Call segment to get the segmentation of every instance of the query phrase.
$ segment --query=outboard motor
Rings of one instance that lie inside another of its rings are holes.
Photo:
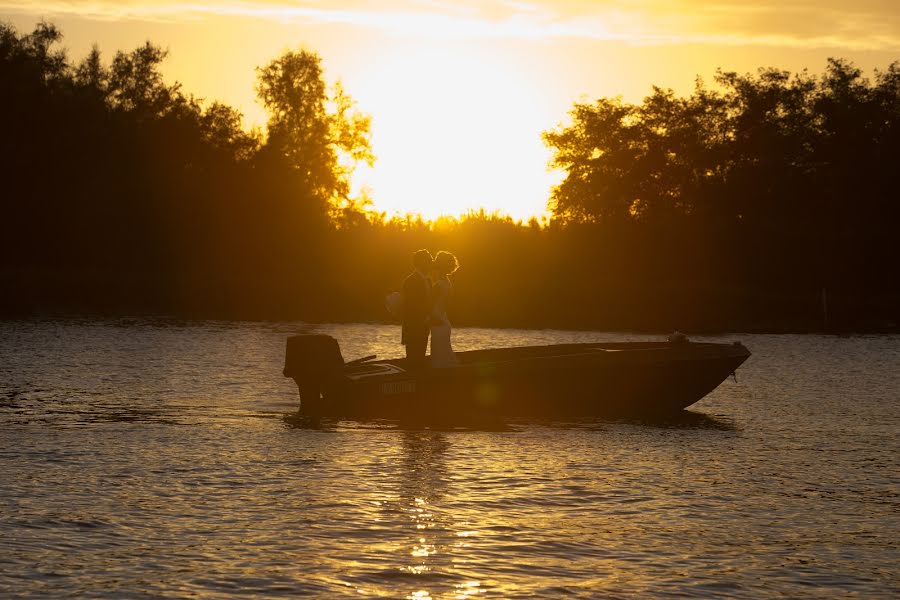
[[[286,347],[285,366],[283,372],[284,376],[293,378],[298,386],[302,411],[315,412],[320,405],[323,386],[328,380],[339,375],[344,365],[344,361],[337,342],[333,337],[323,334],[305,334],[288,337]]]

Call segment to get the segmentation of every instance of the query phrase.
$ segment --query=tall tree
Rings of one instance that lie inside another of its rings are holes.
[[[370,118],[354,110],[354,103],[339,84],[330,91],[324,79],[320,58],[316,53],[306,50],[287,52],[258,70],[257,94],[269,113],[268,136],[265,149],[287,163],[299,177],[305,192],[322,201],[337,206],[350,200],[350,176],[355,165],[360,161],[371,163],[373,159],[370,143]]]
[[[110,98],[116,108],[132,112],[141,117],[152,118],[160,116],[170,109],[173,103],[181,100],[180,84],[166,85],[159,67],[169,53],[148,41],[130,53],[118,52],[113,59],[109,74],[109,88]]]

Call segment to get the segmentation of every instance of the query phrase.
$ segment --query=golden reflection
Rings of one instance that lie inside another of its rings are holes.
[[[405,555],[400,558],[403,572],[416,576],[422,576],[422,580],[415,580],[411,590],[406,591],[406,597],[416,599],[438,597],[471,598],[486,591],[481,582],[461,575],[459,581],[435,587],[427,583],[434,574],[457,572],[461,565],[467,562],[458,551],[465,548],[478,532],[468,529],[469,523],[456,523],[442,502],[446,494],[456,498],[462,490],[448,491],[450,479],[447,471],[446,458],[449,442],[445,433],[433,431],[405,431],[402,438],[402,473],[400,481],[400,506],[410,523],[409,540],[402,548]]]
[[[410,574],[423,575],[438,566],[442,569],[450,565],[449,557],[445,551],[449,544],[443,535],[450,528],[443,522],[440,511],[433,506],[445,493],[447,481],[444,457],[448,444],[446,436],[440,432],[420,431],[410,431],[403,434],[402,446],[403,454],[403,476],[401,480],[401,500],[412,526],[413,535],[408,547],[409,559],[402,569]],[[411,598],[431,598],[431,590],[419,590],[406,597]]]
[[[471,598],[484,591],[480,586],[480,581],[467,581],[456,585],[454,598],[461,599]]]

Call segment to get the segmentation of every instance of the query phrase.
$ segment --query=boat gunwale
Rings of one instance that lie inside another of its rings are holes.
[[[666,357],[666,361],[686,361],[749,357],[750,351],[740,342],[727,343],[717,342],[601,342],[595,343],[557,344],[480,349],[456,352],[457,357],[470,360],[462,360],[458,366],[447,368],[428,368],[423,371],[430,374],[456,373],[460,371],[489,366],[501,367],[513,364],[520,365],[524,363],[545,362],[562,359],[568,360],[589,357],[633,356],[636,352],[651,353],[657,358],[663,351],[714,349],[721,351],[730,350],[713,354],[699,354],[685,355],[684,353],[670,354]],[[384,376],[415,374],[406,368],[406,358],[393,358],[367,362],[360,365],[346,366],[343,375],[358,375],[352,369],[379,365],[388,365],[402,369],[403,373],[385,372]],[[571,348],[572,352],[522,354],[532,349],[543,350],[558,349]],[[478,355],[500,354],[505,352],[512,355],[491,360],[471,360]]]

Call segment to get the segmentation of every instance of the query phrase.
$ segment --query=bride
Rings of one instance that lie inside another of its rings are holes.
[[[441,251],[436,254],[433,264],[435,279],[432,290],[433,306],[431,318],[431,366],[438,368],[452,367],[458,364],[458,360],[454,354],[451,344],[451,326],[447,316],[447,304],[452,291],[452,287],[449,276],[458,269],[458,261],[454,255],[445,251]]]

